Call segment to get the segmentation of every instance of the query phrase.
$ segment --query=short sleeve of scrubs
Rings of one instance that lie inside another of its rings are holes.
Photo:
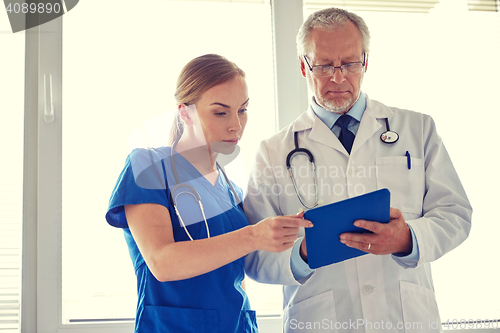
[[[106,216],[107,222],[114,227],[123,228],[128,228],[128,224],[126,218],[123,206],[132,204],[153,203],[159,204],[164,206],[170,210],[170,194],[165,190],[166,186],[166,180],[164,164],[163,160],[165,153],[157,149],[136,149],[129,154],[126,160],[125,165],[112,192]]]

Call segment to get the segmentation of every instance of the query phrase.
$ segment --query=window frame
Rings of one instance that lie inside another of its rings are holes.
[[[25,109],[24,136],[23,195],[22,261],[22,282],[20,321],[21,332],[25,333],[37,331],[37,249],[37,192],[38,138],[38,65],[39,51],[38,53],[40,27],[30,28],[25,35],[26,40],[25,49]]]
[[[124,322],[62,324],[62,257],[61,246],[62,208],[61,204],[62,174],[61,156],[62,150],[62,48],[63,16],[29,30],[26,34],[25,130],[23,208],[23,240],[21,322],[21,333],[44,332],[69,332],[74,333],[93,332],[120,333],[126,330],[133,331],[134,322]],[[308,107],[307,86],[298,69],[298,58],[296,54],[295,35],[303,20],[303,0],[271,0],[275,81],[276,114],[278,130],[286,126]],[[44,115],[44,76],[51,75],[53,86],[54,122],[46,122]],[[262,333],[276,331],[276,327],[281,327],[281,317],[258,317],[258,323]],[[482,330],[453,330],[457,332],[500,332],[500,329]]]

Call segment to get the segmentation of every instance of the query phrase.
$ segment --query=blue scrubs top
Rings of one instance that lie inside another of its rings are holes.
[[[135,325],[135,332],[139,333],[230,332],[258,332],[255,313],[251,311],[247,296],[241,285],[244,275],[244,257],[206,274],[183,280],[168,282],[160,282],[152,274],[145,262],[129,229],[123,207],[130,204],[153,203],[163,205],[169,210],[175,242],[190,241],[176,214],[170,198],[170,188],[167,192],[164,187],[173,186],[175,179],[171,169],[170,146],[154,149],[135,149],[127,158],[124,169],[119,177],[111,196],[106,219],[110,225],[123,228],[126,240],[137,278],[138,301]],[[221,172],[215,186],[205,178],[187,161],[179,154],[175,154],[175,162],[180,182],[190,184],[199,192],[205,211],[211,237],[233,231],[248,225],[248,221]],[[177,205],[189,232],[194,239],[202,239],[207,237],[206,227],[198,205],[191,196],[184,193],[178,196]],[[233,185],[241,199],[242,190]]]

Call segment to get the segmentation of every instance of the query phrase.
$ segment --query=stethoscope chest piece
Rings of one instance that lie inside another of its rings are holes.
[[[385,143],[394,143],[399,140],[399,136],[396,132],[392,131],[387,131],[383,133],[382,133],[380,137],[381,140]]]
[[[398,133],[395,132],[390,130],[388,119],[389,118],[385,118],[386,127],[386,131],[381,134],[380,139],[385,143],[391,144],[397,142],[399,138],[399,137]]]

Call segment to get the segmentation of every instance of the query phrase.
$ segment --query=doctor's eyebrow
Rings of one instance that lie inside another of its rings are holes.
[[[358,62],[358,56],[352,55],[354,56],[348,56],[342,59],[341,62],[341,63],[345,63]],[[317,61],[321,63],[326,63],[318,66],[326,66],[333,65],[334,61],[331,59],[323,58],[325,59],[318,59]],[[363,59],[359,60],[362,61]]]

